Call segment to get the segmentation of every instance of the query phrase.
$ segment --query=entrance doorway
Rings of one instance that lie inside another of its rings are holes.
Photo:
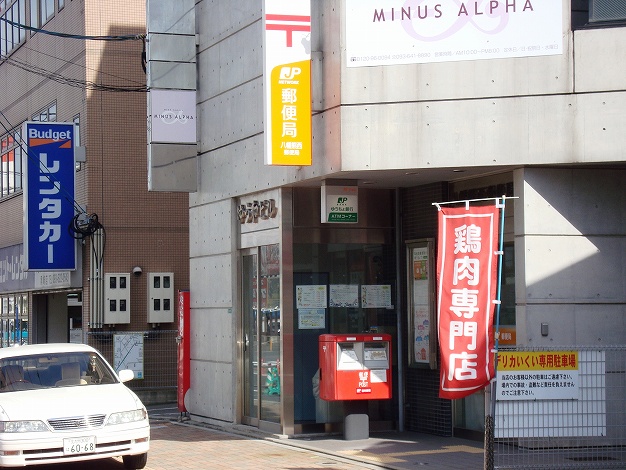
[[[7,347],[22,344],[26,344],[29,342],[28,331],[28,294],[12,294],[0,296],[0,347]]]
[[[69,342],[76,343],[84,342],[82,326],[82,295],[81,291],[70,292],[61,291],[52,293],[32,294],[32,336],[29,342],[34,344],[39,343],[65,343]]]
[[[241,261],[242,310],[241,315],[242,373],[243,423],[259,427],[261,422],[280,423],[281,417],[281,399],[280,354],[281,350],[280,325],[281,316],[280,305],[280,265],[279,244],[273,244],[243,251]]]

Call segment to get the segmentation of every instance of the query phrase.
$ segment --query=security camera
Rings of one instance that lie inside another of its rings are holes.
[[[142,273],[142,268],[138,266],[135,266],[132,271],[135,276],[140,276]]]

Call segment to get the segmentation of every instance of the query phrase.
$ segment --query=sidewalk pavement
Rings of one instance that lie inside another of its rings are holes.
[[[349,458],[362,463],[374,464],[381,468],[396,470],[413,469],[420,466],[427,466],[432,469],[451,470],[467,470],[482,469],[484,465],[483,443],[458,438],[442,437],[412,432],[397,432],[377,433],[371,432],[369,439],[346,441],[341,435],[333,437],[320,437],[288,439],[287,443],[294,446]]]
[[[483,468],[483,443],[456,438],[439,437],[411,432],[371,432],[369,439],[345,440],[342,435],[332,436],[298,436],[294,438],[262,432],[249,426],[226,424],[215,425],[191,420],[180,422],[174,419],[158,419],[151,418],[152,438],[147,470],[198,469],[254,469],[261,468],[284,469],[314,469],[321,468],[337,470],[378,469],[405,470],[423,466],[439,470],[478,470]]]

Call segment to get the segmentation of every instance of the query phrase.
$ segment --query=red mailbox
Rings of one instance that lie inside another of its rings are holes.
[[[387,334],[366,334],[346,335],[323,334],[319,338],[320,390],[320,397],[326,401],[388,399],[392,398],[391,373],[391,336]]]

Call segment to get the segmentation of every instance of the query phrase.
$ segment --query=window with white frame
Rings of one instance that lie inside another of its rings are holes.
[[[41,28],[55,15],[55,11],[61,11],[65,5],[65,0],[0,0],[0,40],[0,55],[4,57],[8,55],[26,40],[26,29],[19,25],[28,26],[34,28]],[[34,30],[31,34],[35,34]]]
[[[76,115],[73,119],[74,129],[74,137],[75,147],[81,146],[80,145],[80,115]]]
[[[40,28],[46,23],[54,16],[55,10],[55,0],[30,0],[30,19],[31,17],[30,25],[31,27]]]
[[[0,137],[0,199],[9,196],[23,189],[23,166],[25,163],[24,159],[26,156],[22,146],[21,126],[19,126]],[[33,121],[48,122],[53,122],[57,120],[57,103],[53,102],[30,117]]]
[[[21,138],[21,134],[19,130],[14,130],[0,137],[0,198],[9,196],[22,189],[22,147],[20,146]]]
[[[0,0],[0,18],[3,18],[0,22],[0,55],[5,56],[19,46],[26,38],[26,30],[18,25],[27,23],[26,14],[26,6],[27,0]]]
[[[55,122],[57,119],[57,106],[55,102],[49,105],[33,115],[32,117],[32,121],[49,122]]]

